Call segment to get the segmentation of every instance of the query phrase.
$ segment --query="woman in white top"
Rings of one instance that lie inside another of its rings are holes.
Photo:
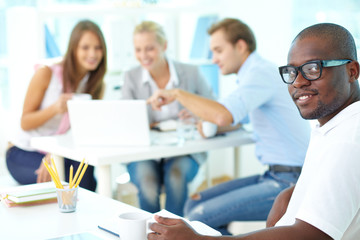
[[[151,21],[145,21],[136,26],[133,37],[136,58],[139,62],[141,66],[136,67],[125,73],[125,81],[122,90],[122,99],[148,99],[157,89],[163,89],[180,88],[203,96],[209,98],[213,98],[213,92],[199,72],[198,68],[195,66],[174,61],[166,57],[165,53],[167,46],[167,41],[162,27],[156,23]],[[160,210],[160,203],[159,198],[163,184],[165,188],[166,198],[165,208],[174,213],[181,216],[183,215],[183,207],[188,195],[188,190],[187,185],[196,176],[199,166],[199,161],[206,159],[204,154],[197,154],[160,159],[155,159],[144,161],[131,163],[127,165],[131,180],[137,187],[139,191],[139,200],[141,208],[150,212],[156,212]],[[161,111],[152,111],[149,106],[149,112],[150,124],[153,125],[161,121],[178,118],[178,114],[184,114],[183,107],[177,102],[163,107]]]
[[[18,135],[12,141],[12,146],[7,150],[6,159],[8,170],[15,180],[21,184],[29,184],[50,181],[50,176],[46,169],[42,163],[44,156],[47,162],[51,159],[49,154],[37,151],[30,146],[30,141],[31,137],[40,136],[47,136],[65,133],[70,127],[67,110],[66,101],[71,99],[74,93],[86,93],[91,95],[93,99],[99,99],[103,96],[104,86],[103,80],[106,69],[106,47],[103,35],[99,27],[95,23],[85,20],[78,23],[74,28],[71,34],[67,51],[62,62],[49,66],[40,66],[35,73],[29,85],[25,98],[21,120],[21,128]],[[96,181],[93,175],[94,168],[89,166],[79,186],[95,191],[96,185]],[[66,182],[69,178],[69,168],[72,164],[76,170],[79,163],[65,158],[65,172]]]

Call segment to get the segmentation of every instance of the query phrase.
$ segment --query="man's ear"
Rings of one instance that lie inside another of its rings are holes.
[[[236,42],[235,46],[236,50],[241,53],[244,53],[248,51],[248,46],[246,42],[242,39],[240,39]]]
[[[355,60],[351,62],[347,65],[349,65],[348,70],[350,79],[348,80],[352,83],[356,81],[359,77],[359,63]]]

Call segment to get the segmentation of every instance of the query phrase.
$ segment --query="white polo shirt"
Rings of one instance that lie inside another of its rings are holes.
[[[360,103],[359,101],[352,104],[346,108],[321,127],[317,126],[313,131],[301,175],[297,183],[291,199],[286,213],[275,226],[292,225],[296,218],[308,223],[323,231],[334,239],[360,239],[360,126]]]

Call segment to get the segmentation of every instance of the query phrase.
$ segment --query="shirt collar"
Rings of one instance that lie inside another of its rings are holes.
[[[142,67],[141,70],[142,68],[142,81],[144,84],[150,82],[151,79],[152,81],[152,78],[148,70]]]
[[[242,76],[246,74],[246,73],[250,68],[253,64],[255,62],[259,60],[260,56],[257,52],[253,51],[255,52],[250,53],[250,54],[245,61],[241,66],[237,74],[238,76],[237,81],[239,81],[242,77]]]
[[[174,64],[172,60],[166,58],[167,61],[169,66],[170,75],[170,79],[168,84],[173,84],[176,88],[179,84],[179,80],[177,75],[176,72]],[[143,84],[149,83],[150,81],[154,81],[151,76],[149,71],[147,69],[143,68],[142,69],[142,80]]]
[[[314,131],[317,132],[322,135],[326,135],[330,130],[334,128],[338,125],[343,121],[351,117],[352,116],[360,113],[360,101],[357,101],[348,106],[344,109],[341,111],[326,123],[322,126],[320,127],[319,123],[315,126]]]

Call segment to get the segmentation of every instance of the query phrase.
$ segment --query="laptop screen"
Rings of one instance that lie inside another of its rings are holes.
[[[89,100],[85,101],[77,100],[71,100],[67,101],[68,107],[70,122],[74,143],[78,145],[115,146],[143,146],[150,145],[150,133],[147,108],[145,100]]]

